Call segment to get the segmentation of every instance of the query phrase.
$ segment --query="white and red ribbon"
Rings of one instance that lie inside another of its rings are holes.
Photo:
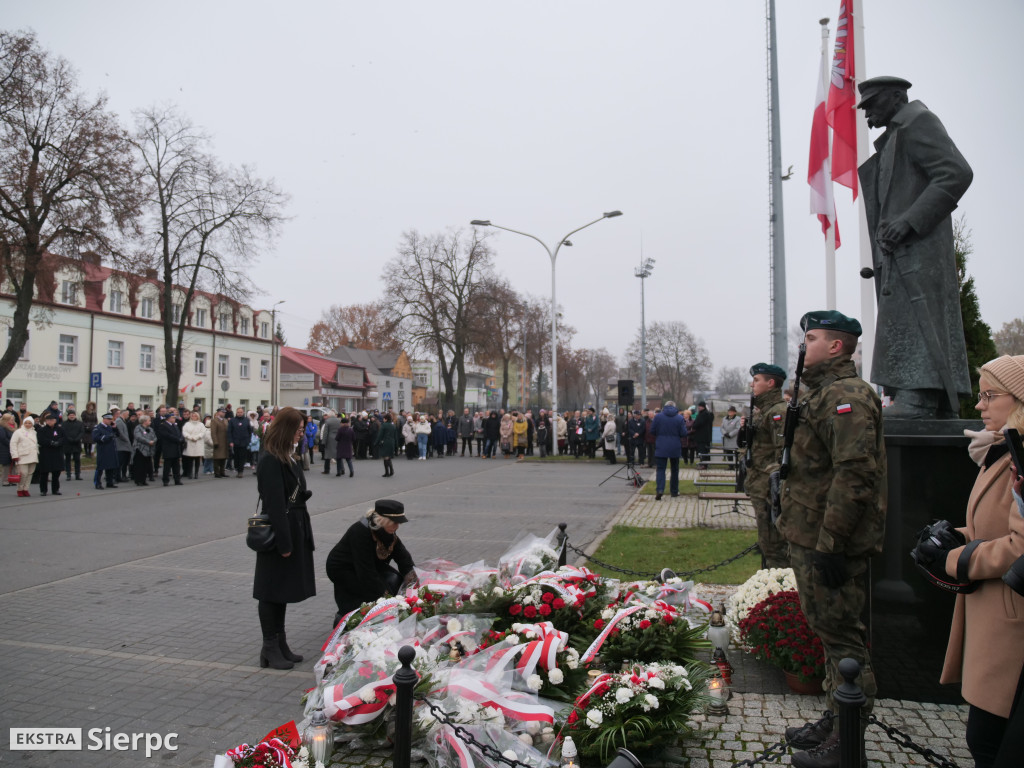
[[[529,702],[513,692],[503,693],[492,684],[477,678],[461,677],[458,681],[449,683],[447,690],[483,706],[488,706],[502,711],[505,716],[522,721],[531,721],[554,722],[553,711],[550,707]]]
[[[643,605],[636,605],[625,608],[619,609],[603,628],[601,632],[584,653],[580,659],[582,663],[589,663],[597,654],[617,624],[625,618],[639,611],[647,608]]]

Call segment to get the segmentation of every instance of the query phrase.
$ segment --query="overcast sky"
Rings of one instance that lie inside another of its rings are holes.
[[[71,60],[86,91],[106,90],[112,108],[128,123],[133,109],[171,101],[213,135],[215,151],[226,163],[249,163],[292,195],[283,235],[251,268],[266,294],[253,303],[267,308],[276,300],[290,345],[305,346],[309,328],[328,304],[366,302],[382,295],[381,272],[405,229],[436,233],[481,218],[534,234],[550,244],[605,211],[625,212],[576,235],[557,259],[558,298],[579,347],[605,347],[620,360],[640,325],[640,281],[632,275],[642,253],[657,260],[645,294],[647,322],[681,320],[706,342],[717,367],[748,365],[768,357],[770,343],[765,8],[763,0],[620,2],[218,2],[141,3],[134,0],[0,0],[0,22],[6,29],[34,29],[42,46]],[[864,0],[866,63],[860,76],[899,75],[915,84],[909,94],[936,112],[976,173],[960,208],[974,234],[972,261],[983,317],[994,329],[1023,314],[1016,229],[1024,155],[1019,148],[1022,108],[1015,81],[1024,6],[1019,0]],[[820,17],[830,17],[833,34],[841,0],[780,0],[777,5],[783,166],[794,166],[784,197],[789,324],[825,304],[823,242],[817,222],[808,212],[807,156],[820,52]],[[550,260],[536,241],[500,232],[493,240],[498,268],[520,290],[550,297]],[[838,309],[860,316],[857,230],[848,189],[835,187],[843,245],[838,254]]]

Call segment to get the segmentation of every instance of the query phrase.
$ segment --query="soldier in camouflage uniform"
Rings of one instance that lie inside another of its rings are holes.
[[[758,363],[751,368],[754,414],[750,417],[753,430],[751,453],[752,464],[747,468],[743,489],[751,500],[755,511],[759,547],[762,553],[762,568],[789,568],[788,544],[776,527],[772,518],[772,502],[769,477],[778,467],[783,445],[783,430],[786,408],[781,389],[786,377],[785,371],[780,367],[765,363]],[[751,437],[744,419],[741,431],[742,448]]]
[[[877,689],[866,644],[866,629],[861,620],[866,598],[869,557],[881,552],[884,533],[887,485],[881,402],[871,386],[858,377],[851,357],[861,333],[859,322],[833,310],[807,313],[801,320],[806,348],[799,421],[793,438],[789,474],[782,487],[778,528],[790,544],[790,555],[799,591],[801,606],[810,626],[823,642],[826,660],[825,698],[833,713],[838,713],[832,694],[842,682],[837,665],[845,656],[855,659],[863,669],[858,681],[868,700],[861,714],[861,726],[865,728]],[[796,745],[809,751],[795,753],[792,764],[801,768],[830,768],[839,765],[838,730],[819,729]]]

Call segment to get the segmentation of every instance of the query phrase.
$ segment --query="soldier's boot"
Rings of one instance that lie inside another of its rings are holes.
[[[790,744],[798,749],[808,750],[821,744],[833,733],[833,719],[826,719],[819,723],[806,723],[802,726],[791,726],[786,728],[785,737]]]

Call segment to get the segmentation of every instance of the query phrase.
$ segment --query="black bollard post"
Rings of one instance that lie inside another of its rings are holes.
[[[409,768],[411,760],[411,751],[413,716],[413,693],[419,677],[410,665],[416,656],[415,648],[406,644],[397,653],[402,666],[392,677],[396,687],[395,729],[393,756],[393,768]]]
[[[567,536],[566,531],[567,527],[567,523],[563,522],[558,524],[559,531],[558,540],[560,546],[559,553],[558,567],[560,568],[566,565],[567,559]]]
[[[854,681],[859,676],[861,668],[858,662],[851,658],[844,658],[838,665],[839,671],[845,681],[834,691],[834,699],[838,707],[839,727],[840,768],[861,768],[864,752],[863,731],[861,727],[861,712],[868,699]]]

